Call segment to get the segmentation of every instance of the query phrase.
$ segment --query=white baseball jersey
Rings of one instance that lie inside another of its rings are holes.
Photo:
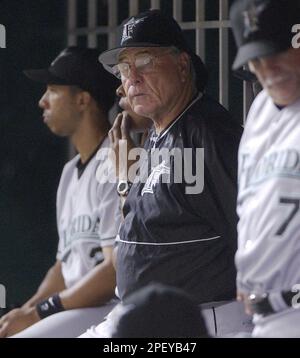
[[[258,294],[266,292],[278,292],[282,290],[291,290],[294,284],[300,283],[300,271],[299,267],[300,259],[300,100],[293,104],[280,109],[275,105],[265,91],[262,91],[255,100],[250,110],[239,150],[239,172],[238,205],[237,210],[240,219],[238,225],[238,250],[235,258],[238,271],[237,284],[240,291],[247,294],[254,292]]]
[[[97,264],[104,260],[102,248],[106,246],[113,246],[121,220],[120,201],[117,194],[116,185],[108,182],[100,184],[96,179],[96,173],[98,166],[104,165],[104,160],[98,160],[95,153],[86,166],[81,176],[79,178],[77,164],[80,159],[79,154],[66,164],[63,170],[57,194],[57,222],[59,237],[59,241],[57,257],[62,263],[62,271],[66,287],[70,287],[85,275]],[[100,148],[108,147],[109,142],[107,137]]]

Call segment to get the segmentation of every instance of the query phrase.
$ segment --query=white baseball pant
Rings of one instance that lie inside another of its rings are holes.
[[[65,311],[49,316],[10,338],[73,338],[77,337],[84,332],[90,327],[101,322],[104,318],[113,308],[119,301],[117,300],[112,300],[106,304],[98,307],[77,309]]]
[[[251,332],[253,328],[252,319],[251,317],[245,314],[243,303],[235,301],[227,302],[222,303],[218,302],[212,303],[202,306],[202,314],[204,318],[209,335],[213,337],[230,337],[234,338],[251,337]],[[111,311],[107,316],[104,321],[97,325],[90,328],[83,334],[78,337],[81,338],[111,338],[115,325],[115,319],[118,315],[117,308]]]

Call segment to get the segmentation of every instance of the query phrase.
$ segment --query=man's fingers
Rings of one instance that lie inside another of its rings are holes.
[[[245,301],[247,297],[248,296],[243,293],[239,291],[237,291],[236,296],[237,300],[240,301]]]
[[[111,144],[113,145],[114,143],[114,137],[112,131],[111,130],[108,132],[108,136]]]
[[[113,137],[113,141],[115,142],[121,139],[121,130],[120,128],[123,117],[123,114],[121,113],[119,114],[118,114],[116,118],[110,131],[112,133]]]
[[[243,295],[238,293],[236,297],[237,301],[241,301],[240,302],[244,300],[244,299]]]
[[[5,315],[1,317],[0,322],[0,329],[1,327],[5,322],[6,320],[6,315]]]
[[[121,135],[122,139],[129,139],[130,135],[129,133],[131,121],[131,119],[127,112],[123,112],[123,118],[121,124]]]
[[[0,330],[0,338],[5,338],[7,334],[8,323],[6,322],[2,324]]]

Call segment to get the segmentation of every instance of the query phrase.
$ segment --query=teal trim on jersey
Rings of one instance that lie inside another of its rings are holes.
[[[84,163],[81,162],[81,158],[77,161],[76,166],[76,167],[78,170],[78,179],[80,179],[80,178],[84,172],[84,171],[94,156],[95,156],[102,145],[104,141],[107,136],[106,134],[101,140],[100,142],[90,156]]]
[[[86,232],[88,233],[77,233],[72,236],[73,237],[67,237],[69,238],[65,241],[64,239],[63,245],[64,243],[63,249],[60,250],[61,254],[63,252],[75,242],[82,240],[86,241],[90,240],[91,242],[95,242],[99,243],[102,240],[97,233],[92,234],[94,233]]]
[[[110,237],[108,238],[101,238],[101,242],[102,241],[115,240],[115,237]]]

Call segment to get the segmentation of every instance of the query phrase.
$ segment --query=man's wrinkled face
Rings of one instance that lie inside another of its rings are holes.
[[[249,67],[252,72],[255,73],[261,84],[267,91],[277,105],[285,106],[291,104],[300,98],[300,49],[289,48],[289,50],[273,55],[253,60],[249,62]]]
[[[132,123],[130,128],[133,130],[143,130],[143,131],[148,128],[152,125],[152,121],[148,118],[141,116],[137,115],[132,109],[129,104],[128,100],[126,96],[125,91],[122,85],[120,85],[116,91],[116,93],[120,98],[119,102],[119,106],[130,116],[131,120]]]
[[[187,71],[183,68],[186,63],[186,53],[176,53],[169,48],[140,48],[138,49],[127,49],[122,52],[119,58],[119,65],[122,83],[131,108],[139,115],[153,119],[160,117],[169,112],[171,107],[175,105],[182,91],[182,84],[186,81]]]

